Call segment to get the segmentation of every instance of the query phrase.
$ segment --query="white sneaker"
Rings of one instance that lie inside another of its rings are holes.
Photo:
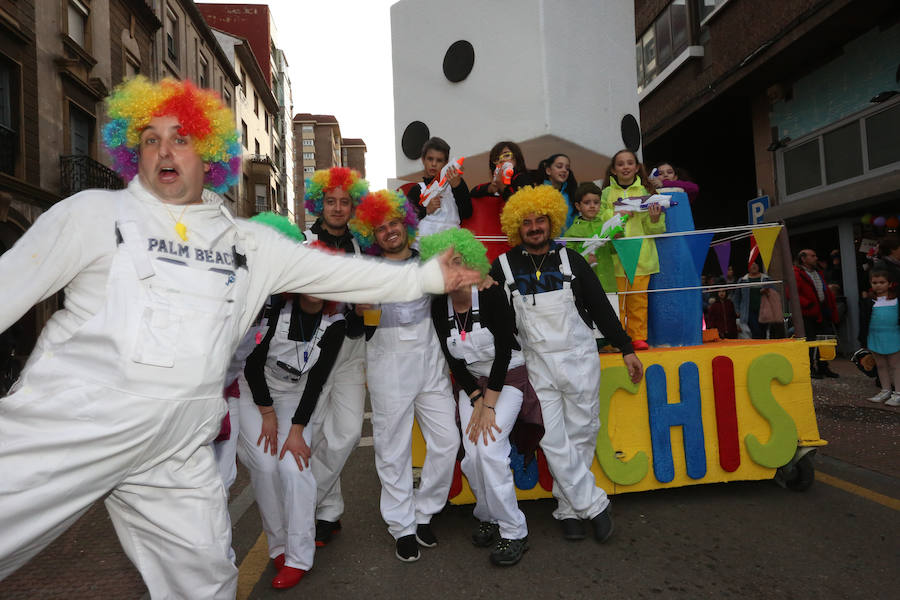
[[[891,396],[885,403],[886,406],[896,407],[900,406],[900,392],[894,392]]]
[[[867,400],[874,403],[881,403],[887,400],[892,397],[892,392],[890,389],[886,389],[871,397]]]

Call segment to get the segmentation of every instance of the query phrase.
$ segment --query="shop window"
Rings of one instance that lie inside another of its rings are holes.
[[[830,184],[848,179],[863,174],[862,152],[860,134],[860,125],[857,120],[849,124],[829,132],[823,135],[825,164],[826,184]]]
[[[893,163],[900,162],[900,110],[900,104],[896,104],[891,107],[866,118],[865,123],[869,169],[875,169]]]
[[[785,181],[787,195],[793,194],[821,185],[822,180],[818,138],[786,151],[783,156],[784,161]]]

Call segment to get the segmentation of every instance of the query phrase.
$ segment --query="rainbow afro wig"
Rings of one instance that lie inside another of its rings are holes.
[[[419,249],[422,260],[426,261],[451,247],[462,256],[464,264],[470,268],[477,270],[484,276],[489,270],[490,264],[486,257],[487,249],[480,241],[476,239],[473,233],[466,229],[459,228],[445,230],[419,239]]]
[[[408,202],[404,194],[398,191],[386,190],[380,190],[365,195],[361,200],[355,211],[355,216],[348,224],[350,230],[364,251],[370,254],[380,254],[381,250],[375,243],[375,229],[384,223],[394,219],[401,219],[407,228],[408,242],[412,243],[415,237],[418,221],[415,210]]]
[[[289,238],[297,242],[301,242],[305,241],[305,237],[296,224],[292,222],[285,216],[272,212],[263,212],[252,216],[249,220],[272,228]]]
[[[307,211],[316,216],[320,216],[323,209],[323,200],[328,190],[340,188],[348,193],[354,206],[358,205],[361,198],[368,193],[368,182],[355,170],[345,167],[335,167],[315,171],[312,176],[305,180],[305,207]]]
[[[534,187],[523,187],[511,196],[501,212],[500,219],[502,231],[506,234],[511,246],[516,246],[521,244],[520,228],[525,217],[530,214],[545,215],[550,218],[550,235],[552,240],[560,236],[568,214],[568,205],[563,195],[552,186],[548,185],[541,185]]]
[[[138,150],[141,133],[149,124],[152,118],[160,116],[175,116],[181,124],[180,134],[192,137],[193,147],[209,167],[203,185],[220,194],[238,182],[242,154],[239,134],[235,127],[235,117],[215,91],[197,88],[193,83],[166,78],[158,83],[152,83],[145,77],[139,75],[117,86],[107,100],[109,123],[103,127],[103,143],[113,160],[113,168],[125,181],[130,181],[138,171]]]

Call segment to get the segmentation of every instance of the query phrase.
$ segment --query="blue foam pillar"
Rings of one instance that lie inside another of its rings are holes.
[[[698,345],[702,343],[702,297],[700,289],[686,291],[649,293],[648,298],[648,343],[652,346],[683,346]],[[700,274],[695,267],[691,252],[683,236],[655,239],[661,272],[651,276],[649,290],[696,286],[700,285]],[[663,192],[678,203],[665,211],[666,232],[692,231],[694,226],[688,195],[683,192]]]

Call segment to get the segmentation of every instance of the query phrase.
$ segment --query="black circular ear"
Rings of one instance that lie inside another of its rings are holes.
[[[637,152],[641,144],[641,134],[639,125],[636,118],[630,114],[626,114],[621,121],[621,135],[624,147],[633,152]]]
[[[420,121],[413,121],[407,125],[402,136],[401,143],[402,150],[405,156],[411,160],[416,160],[420,158],[422,148],[425,143],[430,137],[430,132],[428,126],[424,123]]]
[[[448,49],[445,54],[443,62],[443,73],[448,80],[455,83],[462,81],[467,78],[473,68],[475,56],[474,53],[474,48],[471,43],[465,40],[460,40],[453,43]]]

